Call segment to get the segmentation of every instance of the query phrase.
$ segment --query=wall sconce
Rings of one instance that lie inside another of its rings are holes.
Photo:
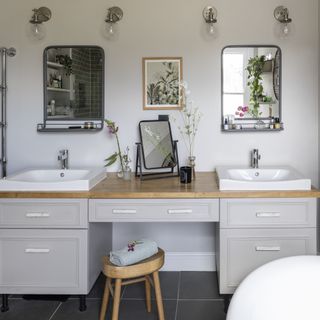
[[[32,34],[36,39],[40,40],[44,38],[46,33],[45,27],[42,23],[50,20],[51,16],[51,11],[49,8],[45,7],[41,7],[38,9],[33,9],[33,14],[31,20],[29,21],[31,24],[31,30]]]
[[[289,12],[287,8],[283,6],[279,6],[275,8],[274,12],[274,16],[277,21],[280,22],[280,31],[282,36],[285,37],[290,33],[289,23],[293,22],[291,18],[289,18]]]
[[[205,21],[207,24],[207,30],[210,35],[213,36],[216,34],[216,29],[215,24],[217,21],[217,10],[215,7],[211,6],[208,6],[204,8],[203,13],[203,17]]]
[[[116,37],[118,34],[118,27],[117,22],[121,20],[123,16],[123,11],[121,8],[114,6],[116,7],[110,7],[108,10],[107,15],[105,21],[107,24],[107,37],[112,38]]]

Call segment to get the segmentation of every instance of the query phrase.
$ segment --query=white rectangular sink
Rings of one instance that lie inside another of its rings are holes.
[[[265,167],[256,169],[243,167],[231,166],[218,166],[216,170],[218,177],[220,190],[311,190],[311,180],[304,177],[296,170],[290,166],[272,167]]]
[[[106,173],[104,168],[92,168],[90,169],[64,169],[66,170],[58,169],[45,169],[33,170],[35,169],[26,170],[10,175],[4,179],[0,179],[0,191],[88,191],[99,182],[105,178]]]

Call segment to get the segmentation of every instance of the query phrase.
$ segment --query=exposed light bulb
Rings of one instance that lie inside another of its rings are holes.
[[[208,23],[208,30],[209,34],[213,36],[214,34],[215,36],[216,30],[214,23],[210,23],[209,25]]]
[[[282,28],[283,36],[285,36],[285,37],[289,35],[290,31],[289,24],[288,23],[284,23],[283,30]]]
[[[117,23],[107,23],[106,30],[106,37],[109,39],[114,39],[118,37],[118,27]]]
[[[31,24],[31,30],[32,34],[36,39],[40,40],[44,38],[46,33],[45,28],[43,24],[33,23],[35,24]]]
[[[109,23],[108,32],[110,35],[114,35],[115,33],[115,28],[114,24],[111,23],[110,25]]]

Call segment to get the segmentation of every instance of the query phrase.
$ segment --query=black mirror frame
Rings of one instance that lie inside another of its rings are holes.
[[[43,110],[43,123],[37,125],[37,131],[40,132],[91,132],[102,131],[104,124],[105,102],[105,53],[103,48],[99,46],[91,45],[53,45],[45,48],[43,52],[43,97],[44,101]],[[101,85],[103,89],[101,93],[101,99],[102,103],[101,110],[101,117],[95,118],[90,118],[82,119],[76,118],[58,119],[56,120],[48,119],[47,114],[47,106],[48,102],[47,93],[47,50],[55,48],[95,48],[101,50],[102,58],[102,68],[101,72],[103,76]]]
[[[136,169],[135,176],[137,177],[139,176],[141,180],[150,179],[164,178],[171,177],[175,177],[179,176],[179,162],[177,146],[177,140],[172,140],[172,134],[170,122],[167,120],[143,120],[139,122],[139,128],[140,142],[136,143],[137,147],[136,165]],[[141,128],[141,124],[146,122],[163,122],[168,123],[168,126],[170,134],[170,138],[172,146],[172,156],[175,162],[175,166],[161,167],[153,167],[151,168],[146,166],[145,155],[143,145]],[[158,170],[150,173],[145,173],[145,170]],[[173,171],[176,167],[176,172]]]
[[[280,47],[276,45],[227,45],[222,48],[221,53],[221,131],[226,132],[248,132],[248,131],[252,132],[269,131],[267,132],[273,131],[277,132],[283,130],[283,126],[278,129],[249,129],[235,130],[231,129],[225,130],[224,127],[223,96],[223,80],[224,82],[223,73],[223,54],[225,49],[230,48],[238,48],[247,47],[256,48],[260,47],[273,48],[277,49],[276,53],[278,53],[278,61],[280,66],[278,66],[279,72],[279,89],[278,93],[279,111],[279,118],[281,125],[282,123],[282,68],[282,52]],[[270,118],[250,118],[250,120],[264,120]]]

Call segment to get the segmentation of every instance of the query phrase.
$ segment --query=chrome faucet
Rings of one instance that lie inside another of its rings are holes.
[[[68,149],[64,149],[59,151],[58,160],[59,160],[61,165],[61,169],[67,169],[69,168],[68,159]]]
[[[259,155],[259,150],[257,149],[253,149],[251,152],[251,167],[254,168],[259,168],[259,160],[261,159],[261,155]]]

